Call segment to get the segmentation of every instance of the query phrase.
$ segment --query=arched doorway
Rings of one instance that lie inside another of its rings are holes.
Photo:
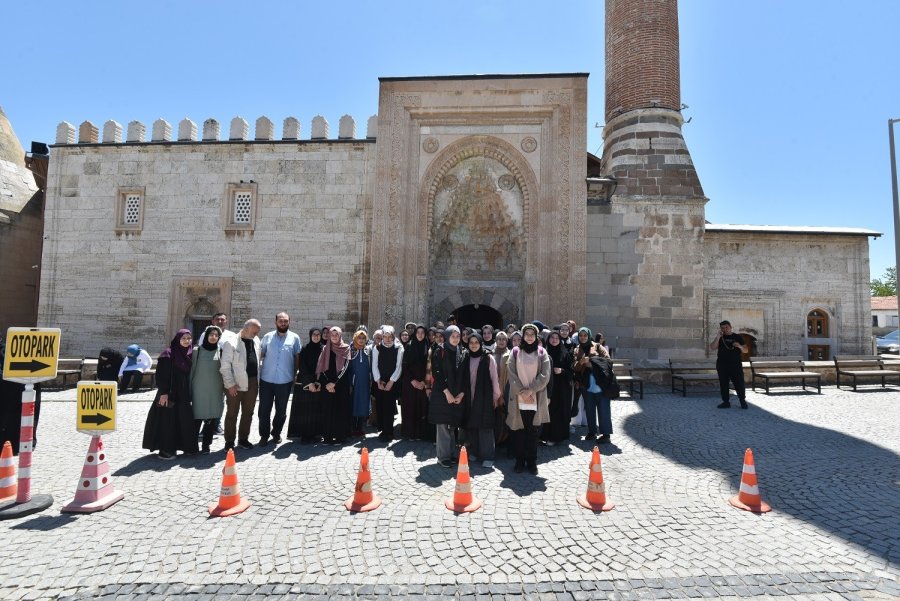
[[[503,327],[502,320],[502,316],[499,311],[487,305],[475,304],[469,304],[457,308],[453,313],[460,327],[470,327],[479,331],[485,325],[491,325],[498,329]]]
[[[831,359],[831,344],[829,316],[827,312],[820,308],[815,308],[808,313],[806,319],[806,332],[807,360],[814,361],[827,361]]]

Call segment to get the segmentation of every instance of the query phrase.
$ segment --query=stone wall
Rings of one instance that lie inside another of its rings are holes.
[[[871,354],[871,324],[869,278],[868,238],[866,233],[856,235],[794,232],[735,231],[727,226],[709,226],[706,230],[704,245],[705,285],[704,315],[706,340],[712,340],[722,319],[729,319],[737,332],[749,333],[757,338],[757,355],[806,355],[806,344],[828,344],[832,354]],[[806,315],[814,309],[825,310],[830,322],[829,337],[823,338],[806,338]]]
[[[12,326],[23,327],[36,325],[39,276],[40,272],[42,223],[41,206],[42,195],[38,192],[34,194],[22,210],[16,213],[0,211],[0,283],[0,336],[5,338],[7,328]]]
[[[700,316],[703,294],[703,238],[704,200],[683,201],[621,200],[614,196],[611,203],[590,203],[588,210],[586,323],[596,332],[603,332],[609,345],[615,348],[617,357],[633,359],[640,366],[663,365],[671,357],[702,357],[703,322]]]
[[[328,322],[348,328],[367,321],[368,260],[375,149],[374,141],[345,140],[298,142],[209,142],[68,144],[55,146],[49,170],[39,324],[63,328],[62,354],[95,356],[104,344],[122,347],[135,341],[157,353],[191,314],[204,315],[218,309],[229,314],[233,328],[252,316],[262,320],[264,331],[272,329],[276,311],[289,311],[296,332]],[[229,186],[244,186],[256,192],[253,228],[226,230]],[[122,189],[143,192],[143,219],[139,230],[117,229],[117,202]]]

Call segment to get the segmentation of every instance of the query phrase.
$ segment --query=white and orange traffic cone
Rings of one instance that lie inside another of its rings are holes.
[[[589,471],[589,479],[586,493],[577,497],[578,504],[585,508],[596,512],[608,511],[616,507],[613,503],[608,501],[606,497],[605,484],[602,472],[599,449],[596,445],[593,450]]]
[[[464,445],[460,451],[458,469],[454,494],[452,498],[445,500],[445,505],[448,509],[457,513],[470,512],[477,510],[482,506],[482,500],[473,497],[471,480],[469,470],[467,451]]]
[[[7,441],[3,443],[2,453],[0,456],[0,503],[14,500],[16,496],[17,492],[16,471],[12,451],[11,442]]]
[[[115,489],[110,476],[106,453],[101,435],[94,435],[91,440],[74,498],[61,508],[61,512],[76,513],[89,513],[103,510],[124,498],[124,492]]]
[[[373,510],[379,507],[382,502],[381,498],[374,494],[371,481],[371,474],[369,470],[369,460],[368,449],[364,447],[361,453],[360,463],[354,495],[343,504],[348,511],[357,512],[365,512]]]
[[[223,475],[219,501],[217,504],[211,504],[208,509],[210,516],[215,517],[225,517],[235,515],[244,511],[251,506],[249,502],[241,499],[233,449],[229,449],[227,454],[226,461],[223,471]]]
[[[763,513],[771,511],[771,507],[762,500],[759,492],[754,460],[752,451],[749,447],[745,452],[743,469],[740,486],[739,494],[729,499],[729,503],[733,506],[743,510],[758,513]]]

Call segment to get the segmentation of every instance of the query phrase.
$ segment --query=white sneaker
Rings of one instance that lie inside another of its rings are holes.
[[[494,465],[494,462],[492,461],[484,461],[482,464],[484,468],[492,469]]]

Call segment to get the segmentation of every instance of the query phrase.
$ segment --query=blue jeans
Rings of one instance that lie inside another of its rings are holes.
[[[611,435],[613,432],[611,416],[611,402],[609,398],[604,397],[602,393],[593,393],[585,391],[581,394],[583,394],[586,417],[588,425],[588,433],[592,435],[598,434],[598,412],[599,414],[599,434],[606,435]]]
[[[293,383],[276,384],[260,380],[258,415],[259,423],[258,427],[260,436],[262,440],[268,439],[271,431],[272,438],[279,437],[287,417],[287,406]],[[275,417],[269,423],[273,402],[275,409]]]

